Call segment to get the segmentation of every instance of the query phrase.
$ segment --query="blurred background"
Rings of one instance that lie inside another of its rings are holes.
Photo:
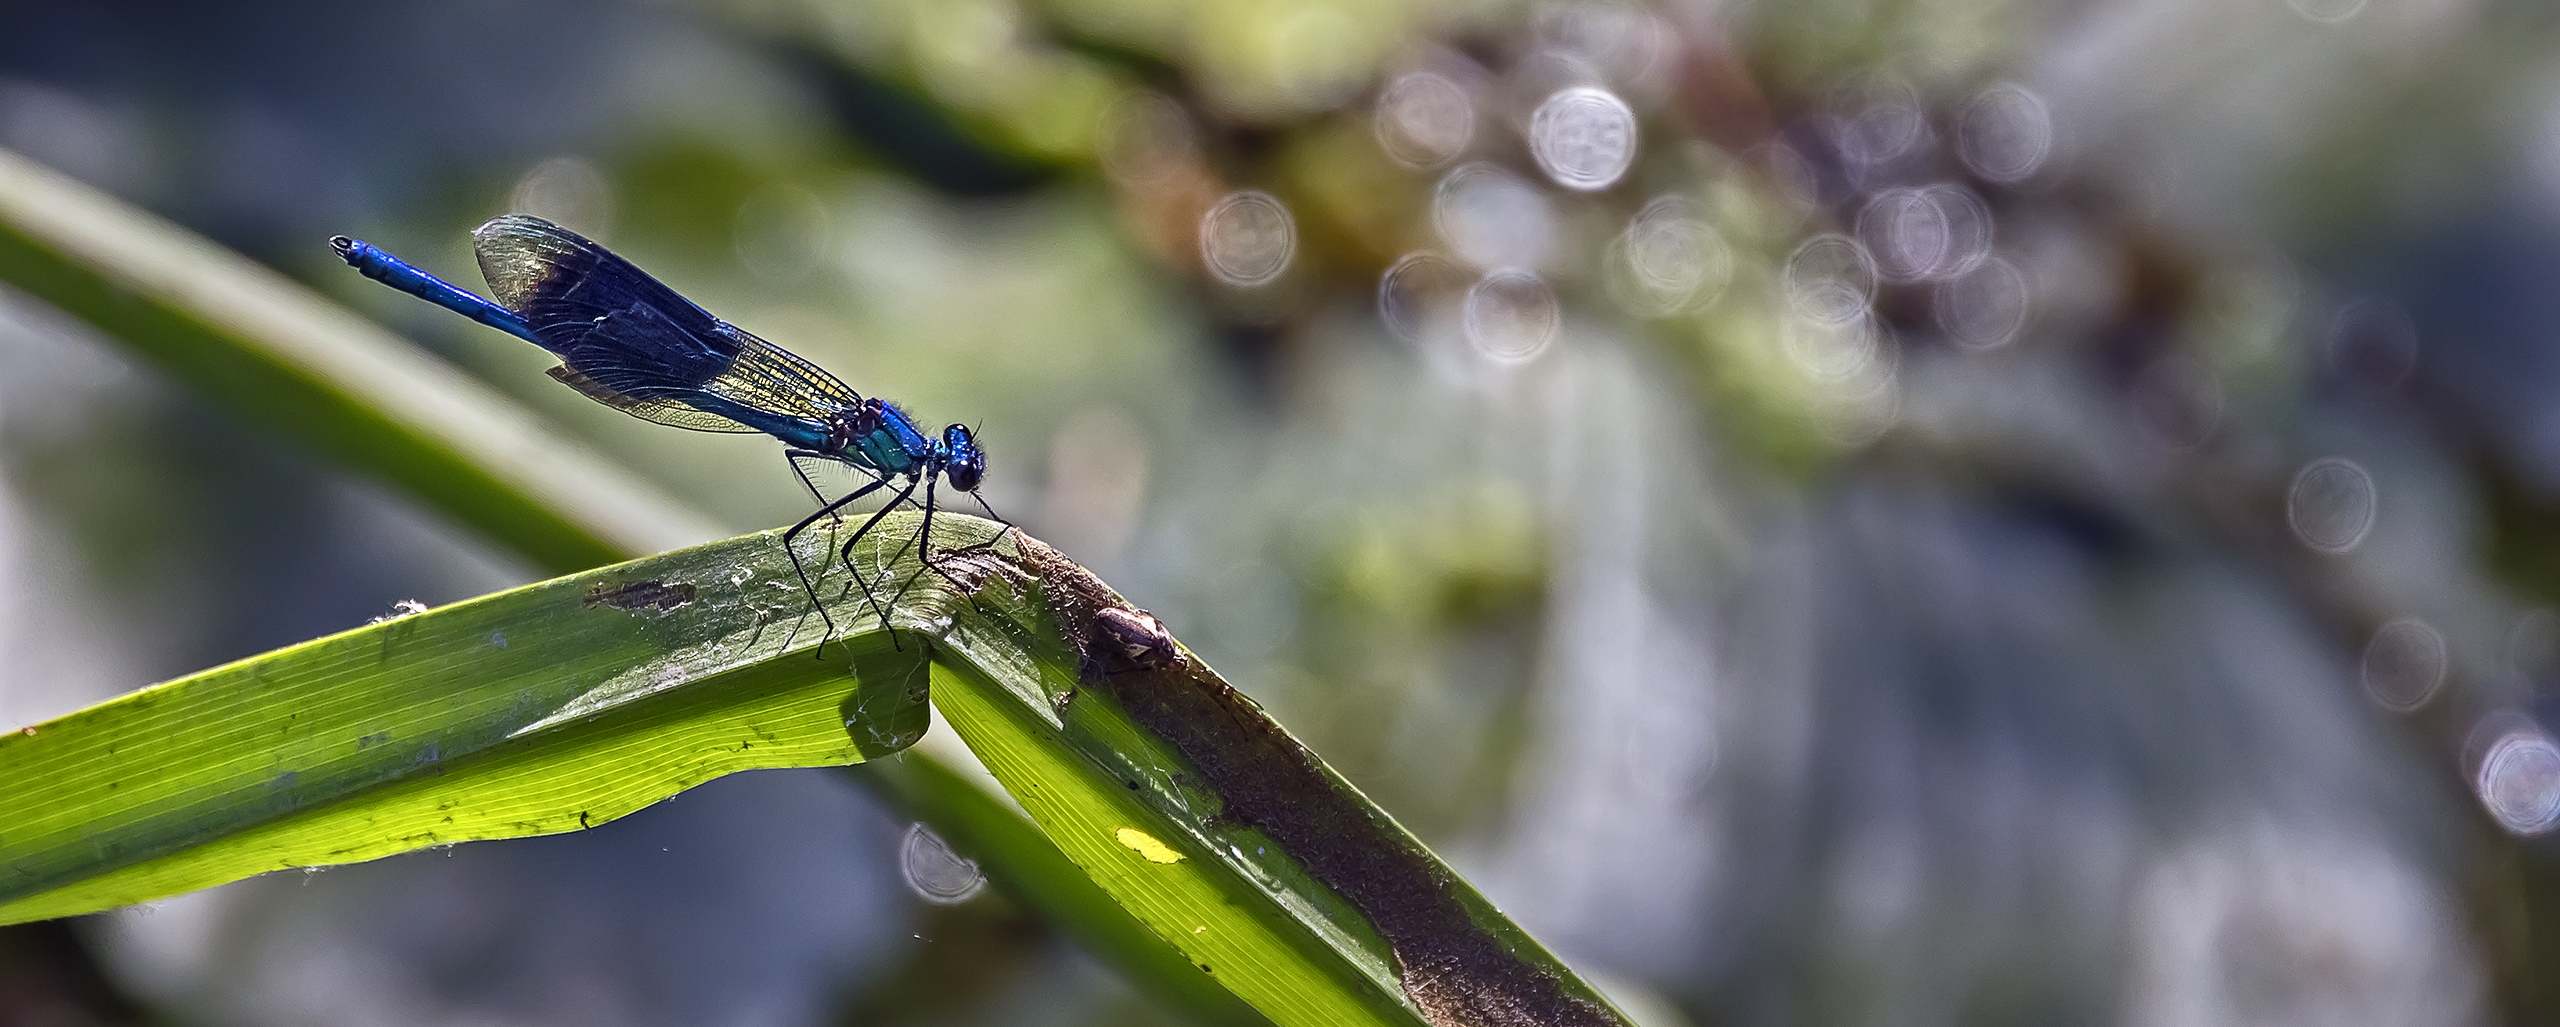
[[[986,499],[1163,617],[1176,633],[1647,1025],[2520,1024],[2560,1021],[2560,529],[2560,9],[2530,0],[1876,0],[1494,3],[1471,0],[980,0],[23,4],[0,7],[0,145],[159,213],[369,313],[738,532],[788,523],[807,503],[768,441],[665,430],[593,404],[545,378],[546,354],[355,276],[324,245],[346,232],[476,287],[468,230],[502,211],[535,211],[608,243],[701,304],[932,421],[976,424],[992,457]],[[769,771],[729,777],[597,830],[253,880],[130,911],[0,930],[0,1022],[291,1025],[1131,1024],[1166,1016],[837,774]],[[537,576],[509,553],[219,412],[71,319],[0,287],[0,728],[30,724],[168,676]]]

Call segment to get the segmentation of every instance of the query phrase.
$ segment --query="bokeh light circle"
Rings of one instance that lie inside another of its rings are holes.
[[[987,882],[977,862],[961,856],[941,837],[919,822],[911,826],[902,840],[899,852],[901,872],[910,888],[927,902],[943,905],[958,904],[976,896]]]
[[[1891,188],[1877,192],[1860,211],[1855,222],[1855,233],[1873,257],[1878,276],[1891,283],[1905,283],[1950,277],[1972,270],[1989,257],[1992,229],[1990,210],[1979,198],[1960,186],[1943,183],[1919,188]]]
[[[1800,316],[1822,324],[1846,324],[1866,315],[1876,287],[1877,270],[1864,245],[1846,236],[1828,233],[1808,240],[1791,253],[1783,270],[1782,285],[1790,306]]]
[[[1872,314],[1863,312],[1846,320],[1832,321],[1799,316],[1784,318],[1780,339],[1787,356],[1810,377],[1827,384],[1868,383],[1879,366],[1883,331]]]
[[[1612,92],[1591,86],[1576,86],[1557,91],[1533,111],[1528,132],[1531,152],[1539,167],[1561,186],[1581,191],[1596,191],[1614,185],[1630,168],[1637,151],[1637,122],[1632,109]]]
[[[1522,269],[1506,268],[1489,272],[1468,290],[1464,303],[1463,321],[1466,338],[1476,351],[1498,364],[1516,365],[1535,359],[1551,345],[1560,330],[1561,310],[1555,293],[1540,276]]]
[[[1178,178],[1198,157],[1198,145],[1188,112],[1177,102],[1160,94],[1140,93],[1116,105],[1106,117],[1097,138],[1099,160],[1107,174],[1124,188],[1142,189],[1160,186]]]
[[[1683,197],[1665,196],[1652,200],[1633,217],[1613,245],[1611,286],[1622,306],[1642,316],[1662,316],[1710,304],[1719,296],[1732,276],[1734,260],[1731,248],[1706,219],[1698,204]]]
[[[537,215],[597,240],[610,240],[615,202],[611,180],[593,163],[577,157],[560,157],[539,162],[516,182],[509,199],[511,211]]]
[[[1473,101],[1465,89],[1446,76],[1431,72],[1411,72],[1397,78],[1379,95],[1372,128],[1383,151],[1399,164],[1416,169],[1437,167],[1462,155],[1472,141],[1476,116]]]
[[[2007,260],[1992,255],[1967,272],[1942,279],[1934,286],[1934,314],[1938,325],[1950,340],[1967,349],[1986,350],[2006,345],[2018,336],[2028,319],[2031,307],[2030,287],[2024,275]]]
[[[1444,327],[1453,326],[1464,295],[1473,282],[1466,270],[1438,254],[1425,251],[1406,254],[1381,275],[1376,299],[1382,323],[1398,338],[1409,343],[1423,343],[1434,339]]]
[[[2366,644],[2361,663],[2361,678],[2368,695],[2377,703],[2398,713],[2416,710],[2432,698],[2446,680],[2450,666],[2447,640],[2437,629],[2421,620],[2405,617],[2380,626]]]
[[[2004,83],[1989,87],[1976,96],[1959,116],[1956,134],[1958,156],[1971,171],[1987,181],[2013,184],[2037,173],[2052,153],[2054,129],[2049,108],[2037,94],[2019,85]]]
[[[1204,266],[1221,281],[1241,289],[1266,285],[1284,273],[1294,255],[1296,240],[1294,221],[1286,206],[1273,196],[1258,190],[1244,190],[1224,196],[1201,217],[1200,244]]]
[[[2335,555],[2351,551],[2364,541],[2375,523],[2378,506],[2378,490],[2372,475],[2356,462],[2338,457],[2325,457],[2308,463],[2295,475],[2287,496],[2287,520],[2299,542],[2316,551]]]
[[[2483,758],[2473,785],[2485,809],[2506,829],[2520,835],[2543,834],[2560,824],[2560,747],[2544,732],[2529,729],[2509,732],[2492,744]]]
[[[1891,163],[1918,149],[1931,133],[1917,91],[1908,83],[1889,77],[1876,77],[1844,87],[1832,103],[1842,113],[1835,129],[1835,141],[1844,160],[1859,167],[1874,167]]]

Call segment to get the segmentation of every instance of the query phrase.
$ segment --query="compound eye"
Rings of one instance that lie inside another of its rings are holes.
[[[955,488],[968,492],[975,492],[981,483],[985,466],[984,454],[973,446],[954,452],[954,458],[946,469],[946,475]]]
[[[945,474],[953,486],[963,491],[975,491],[980,483],[984,470],[984,454],[975,443],[973,434],[964,425],[952,424],[945,427],[941,448],[946,455]]]

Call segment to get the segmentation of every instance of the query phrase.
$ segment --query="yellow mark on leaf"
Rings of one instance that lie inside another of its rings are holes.
[[[1150,861],[1163,864],[1170,864],[1182,861],[1186,857],[1150,834],[1131,827],[1121,827],[1115,833],[1116,839],[1123,845]]]

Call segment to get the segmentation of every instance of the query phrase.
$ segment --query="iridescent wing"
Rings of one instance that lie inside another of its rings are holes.
[[[536,216],[510,215],[491,220],[474,233],[481,267],[499,303],[523,316],[539,343],[564,360],[552,375],[599,402],[658,423],[704,431],[764,431],[806,445],[810,425],[860,404],[859,394],[814,364],[719,320],[605,248]]]
[[[690,405],[679,398],[641,398],[589,377],[564,363],[547,370],[551,376],[594,400],[640,418],[661,424],[707,432],[750,433],[760,431],[731,418]]]
[[[736,353],[730,368],[705,385],[706,390],[732,402],[754,408],[805,417],[821,417],[851,411],[862,403],[862,396],[816,364],[725,322],[715,322],[715,331],[727,338]]]

